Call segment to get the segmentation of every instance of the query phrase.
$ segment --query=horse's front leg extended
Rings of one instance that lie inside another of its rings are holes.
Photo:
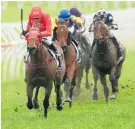
[[[33,100],[34,108],[39,108],[38,99],[38,95],[40,86],[36,87],[36,89],[35,96]]]
[[[56,100],[57,110],[60,111],[63,109],[62,100],[62,92],[60,88],[60,84],[55,84],[55,88],[56,96]]]
[[[32,85],[28,85],[27,83],[27,99],[28,97],[27,107],[30,109],[34,108],[33,107],[32,99],[33,93],[33,89]]]
[[[94,86],[93,93],[94,91],[93,96],[93,100],[98,100],[97,87],[98,75],[98,71],[93,65],[92,69],[94,81]]]
[[[108,102],[109,90],[107,86],[106,77],[105,79],[105,74],[101,73],[100,74],[100,81],[104,88],[104,94],[106,98],[106,102]]]
[[[49,82],[45,91],[45,97],[43,102],[44,110],[44,117],[46,120],[47,116],[47,110],[49,106],[49,99],[51,94],[52,88],[52,81],[49,81]]]
[[[110,76],[110,80],[112,87],[112,96],[111,94],[110,99],[115,99],[116,97],[115,96],[116,88],[115,84],[116,86],[115,79],[116,81],[115,77],[116,71],[116,66],[115,66],[111,69]]]

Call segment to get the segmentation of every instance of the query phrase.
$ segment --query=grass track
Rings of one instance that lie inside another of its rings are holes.
[[[54,89],[50,101],[50,106],[47,120],[43,120],[43,108],[42,103],[44,91],[42,87],[40,90],[39,102],[42,110],[28,110],[25,103],[27,99],[25,91],[26,89],[25,84],[23,81],[23,77],[13,80],[2,82],[2,129],[34,129],[32,128],[39,129],[70,129],[108,129],[135,129],[135,121],[134,123],[135,117],[135,80],[134,78],[135,70],[133,67],[135,64],[134,59],[135,51],[127,51],[127,57],[125,62],[123,66],[122,75],[119,83],[120,91],[117,97],[117,100],[113,101],[109,101],[109,103],[105,105],[105,99],[103,94],[103,90],[101,85],[98,86],[99,100],[94,102],[91,98],[92,94],[92,90],[93,86],[90,90],[86,90],[83,86],[82,89],[81,96],[79,100],[73,100],[73,107],[71,110],[66,103],[64,106],[64,110],[61,112],[57,111],[55,107],[55,98]],[[85,84],[83,79],[82,86]],[[89,75],[92,81],[92,75]]]

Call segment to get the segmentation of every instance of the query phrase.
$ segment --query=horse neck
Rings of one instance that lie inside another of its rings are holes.
[[[102,55],[102,54],[105,55],[103,54],[108,54],[109,48],[107,40],[99,41],[101,40],[97,40],[95,41],[96,43],[98,53]]]
[[[45,48],[44,47],[42,44],[40,44],[37,49],[37,50],[36,54],[31,56],[30,58],[32,63],[38,65],[42,64],[45,60],[47,57],[47,49]]]

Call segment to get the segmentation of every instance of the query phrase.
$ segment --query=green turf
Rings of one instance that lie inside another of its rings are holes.
[[[56,3],[57,2],[49,1],[50,2],[44,1],[46,2],[38,2],[37,4],[41,6],[44,11],[48,13],[53,17],[57,15],[60,11],[60,10],[65,9],[70,9],[71,7],[75,7],[79,8],[82,12],[86,14],[90,14],[93,13],[101,8],[105,8],[107,10],[112,10],[116,9],[116,6],[115,1],[80,1],[82,2],[78,1],[73,2],[69,1],[60,2],[60,1]],[[2,11],[2,15],[1,20],[3,22],[19,22],[20,20],[20,8],[18,8],[17,3],[18,2],[12,1],[8,2],[8,5],[6,9]],[[28,14],[30,11],[32,6],[32,2],[28,1],[30,2],[25,2],[23,6],[24,12],[24,20],[27,20],[28,16]],[[125,1],[119,1],[118,7],[117,10],[127,8],[127,2]],[[131,5],[131,7],[135,7],[135,3],[134,1],[130,1]],[[2,5],[4,4],[2,1]]]
[[[22,77],[14,80],[6,81],[2,82],[2,119],[1,124],[2,122],[2,129],[34,129],[32,128],[39,129],[69,129],[67,128],[74,129],[112,129],[134,129],[135,127],[135,99],[135,80],[134,76],[135,72],[134,65],[135,67],[135,62],[133,62],[135,53],[135,51],[128,51],[127,54],[126,59],[123,66],[122,73],[119,83],[120,90],[118,94],[117,99],[112,101],[110,100],[108,104],[105,103],[105,99],[103,93],[103,89],[101,85],[98,86],[99,100],[95,101],[91,100],[93,85],[89,91],[84,88],[85,83],[83,79],[82,85],[81,96],[79,100],[73,99],[73,107],[70,109],[67,104],[64,105],[64,109],[60,112],[56,110],[55,105],[55,94],[54,89],[51,96],[50,101],[50,106],[47,120],[44,120],[43,115],[43,109],[42,102],[44,94],[44,90],[45,89],[41,88],[39,98],[39,102],[42,110],[28,110],[25,104],[27,100],[26,93],[26,87]],[[92,75],[90,70],[89,81],[93,82]]]

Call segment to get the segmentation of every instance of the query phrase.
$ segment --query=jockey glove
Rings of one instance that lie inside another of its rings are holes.
[[[22,33],[22,34],[24,37],[27,33],[28,32],[23,30]]]

